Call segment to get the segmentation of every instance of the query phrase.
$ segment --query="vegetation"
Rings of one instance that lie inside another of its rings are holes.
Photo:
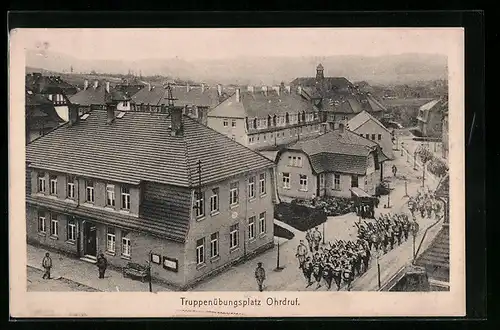
[[[300,204],[296,203],[287,203],[283,202],[275,206],[274,214],[276,219],[285,223],[293,227],[298,230],[303,231],[313,228],[325,222],[326,222],[327,216],[322,208],[315,208]]]

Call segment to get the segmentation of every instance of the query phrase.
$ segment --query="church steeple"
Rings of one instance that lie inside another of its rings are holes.
[[[323,79],[324,77],[324,69],[321,63],[317,66],[316,71],[317,71],[316,75],[316,79]]]

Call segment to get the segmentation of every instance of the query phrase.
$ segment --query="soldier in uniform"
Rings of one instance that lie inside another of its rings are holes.
[[[307,286],[308,288],[311,284],[312,285],[311,277],[312,273],[312,265],[311,258],[309,257],[307,257],[302,268],[303,273],[307,281]]]
[[[307,255],[307,249],[303,241],[304,240],[300,240],[299,244],[297,248],[296,256],[298,260],[299,264],[299,268],[300,270],[303,266],[305,259]]]
[[[105,271],[107,267],[107,260],[102,252],[97,259],[97,263],[96,264],[98,268],[99,274],[99,279],[103,279],[104,277]]]
[[[307,230],[306,233],[305,237],[308,242],[310,252],[313,252],[313,240],[311,232],[311,230]]]
[[[320,284],[322,276],[322,270],[321,263],[318,256],[318,258],[315,262],[313,259],[312,273],[317,283],[317,285],[316,289],[322,286]]]
[[[339,291],[341,286],[342,274],[342,268],[338,258],[340,257],[338,255],[335,259],[334,257],[333,268],[333,278],[335,282],[337,287],[337,291]]]
[[[350,291],[352,280],[352,266],[348,259],[344,260],[344,261],[342,269],[343,273],[343,279],[344,283],[346,283],[347,290]]]
[[[331,287],[332,282],[333,278],[333,259],[330,255],[330,257],[326,258],[323,266],[322,273],[323,278],[325,281],[327,285],[327,288],[330,289]]]
[[[264,268],[262,266],[262,262],[258,262],[258,265],[255,271],[255,276],[258,286],[260,292],[264,291],[263,290],[263,283],[266,277]]]
[[[314,245],[314,250],[317,251],[319,250],[319,246],[322,239],[322,236],[317,227],[313,230],[312,237]]]

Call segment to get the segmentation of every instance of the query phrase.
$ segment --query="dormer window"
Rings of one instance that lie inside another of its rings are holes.
[[[50,179],[50,195],[57,195],[57,176],[51,176]]]
[[[41,193],[45,193],[46,191],[46,185],[45,172],[44,174],[43,172],[38,174],[38,192]]]
[[[89,203],[93,203],[95,202],[94,189],[94,182],[90,180],[87,180],[86,183],[86,201]]]
[[[125,186],[121,188],[122,205],[122,209],[125,210],[130,210],[130,201],[131,203],[130,194],[130,188]]]

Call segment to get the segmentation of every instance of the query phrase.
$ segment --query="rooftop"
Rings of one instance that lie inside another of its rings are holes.
[[[38,73],[34,73],[30,74],[27,74],[25,78],[25,84],[27,89],[31,90],[36,93],[47,94],[53,94],[62,92],[67,95],[71,95],[76,93],[77,91],[76,87],[68,83],[63,80],[58,76],[44,76]]]
[[[450,253],[449,228],[447,225],[443,225],[443,226],[438,233],[427,249],[419,256],[415,262],[416,265],[425,267],[431,277],[435,278],[442,281],[449,282],[449,276],[444,275],[449,271],[449,257]],[[438,269],[442,269],[446,272],[439,272]]]
[[[366,111],[363,111],[358,114],[348,121],[348,129],[352,131],[356,130],[358,128],[370,120],[374,121],[376,123],[387,131],[389,132],[389,131],[381,122]]]
[[[171,136],[170,128],[171,122],[169,114],[138,112],[128,112],[121,118],[117,118],[110,124],[106,124],[107,114],[106,110],[93,110],[85,120],[81,118],[76,125],[70,126],[66,124],[27,145],[26,160],[31,167],[93,178],[132,184],[148,181],[177,186],[190,187],[198,185],[198,161],[201,161],[202,178],[201,183],[203,185],[219,181],[249,171],[273,166],[273,163],[263,156],[247,148],[187,116],[183,116],[184,130],[182,136]]]
[[[109,94],[106,90],[105,84],[99,84],[96,89],[94,86],[90,85],[85,89],[80,91],[74,95],[72,95],[69,99],[71,103],[76,104],[83,106],[100,105],[105,105],[107,101],[111,100],[116,101],[126,101],[131,99],[126,94],[117,89],[111,88]]]
[[[187,86],[172,86],[172,96],[176,99],[175,101],[176,105],[185,106],[215,107],[219,102],[219,96],[216,88],[209,88],[208,86],[202,91],[201,86],[191,86],[188,93]],[[132,101],[136,104],[153,105],[155,106],[160,105],[165,105],[169,102],[166,99],[165,88],[158,86],[151,86],[151,90],[147,87],[140,90],[131,97]]]

